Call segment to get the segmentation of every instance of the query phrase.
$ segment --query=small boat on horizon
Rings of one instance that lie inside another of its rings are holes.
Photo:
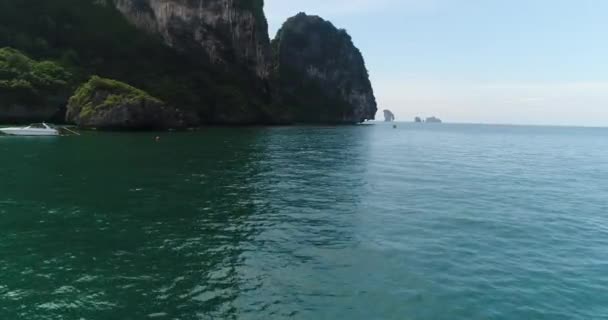
[[[21,136],[59,136],[59,131],[56,129],[43,122],[44,123],[31,124],[25,127],[18,127],[0,128],[0,132],[8,135]]]

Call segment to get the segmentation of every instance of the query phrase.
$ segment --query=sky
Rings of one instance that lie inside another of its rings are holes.
[[[272,38],[287,18],[300,12],[318,15],[349,31],[355,44],[363,53],[380,109],[391,109],[401,121],[410,121],[416,116],[436,116],[448,122],[518,124],[608,126],[608,1],[601,0],[310,0],[265,0],[265,9]]]

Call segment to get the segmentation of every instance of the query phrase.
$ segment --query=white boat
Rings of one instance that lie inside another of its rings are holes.
[[[59,131],[53,128],[45,123],[41,123],[39,124],[32,124],[26,127],[18,127],[0,128],[0,132],[8,135],[23,136],[59,136]]]

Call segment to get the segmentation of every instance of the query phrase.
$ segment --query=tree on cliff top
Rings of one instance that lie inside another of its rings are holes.
[[[70,87],[69,83],[71,74],[57,63],[49,61],[43,61],[39,62],[31,59],[19,51],[11,48],[2,48],[0,51],[0,96],[2,99],[2,104],[18,104],[28,106],[38,106],[49,102],[54,97],[58,99],[63,99],[67,96]]]

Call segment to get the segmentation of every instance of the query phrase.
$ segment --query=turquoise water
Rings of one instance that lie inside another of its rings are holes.
[[[193,133],[163,133],[159,143],[154,142],[154,134],[89,133],[80,137],[42,138],[0,138],[0,319],[468,319],[608,319],[608,129],[458,125],[377,125],[322,127],[208,129]]]

